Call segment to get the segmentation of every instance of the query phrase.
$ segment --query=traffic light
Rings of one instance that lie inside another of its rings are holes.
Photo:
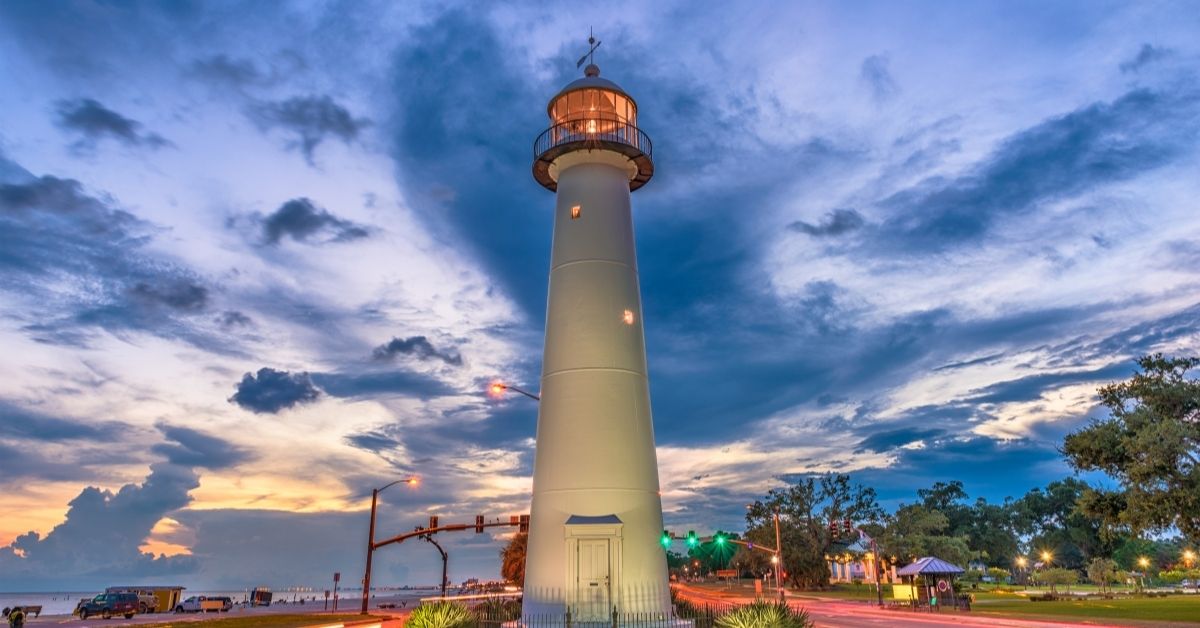
[[[670,533],[664,529],[660,538],[660,543],[665,549],[669,549],[672,543],[672,539]]]
[[[519,520],[519,531],[523,533],[527,533],[529,529],[529,525],[530,517],[528,514],[521,514]]]
[[[475,533],[482,533],[484,530],[484,515],[476,515],[475,520]]]
[[[843,531],[846,537],[850,537],[853,530],[853,526],[851,520],[847,518],[843,520]]]
[[[438,527],[439,518],[435,515],[429,516],[429,522],[428,529],[433,529]]]
[[[689,548],[696,548],[699,544],[699,540],[694,530],[689,530],[686,539],[686,543]]]
[[[837,540],[839,537],[839,528],[838,524],[836,520],[831,520],[829,523],[829,531],[831,540]]]
[[[719,547],[723,547],[726,542],[726,536],[722,533],[716,533],[713,538],[713,542]]]

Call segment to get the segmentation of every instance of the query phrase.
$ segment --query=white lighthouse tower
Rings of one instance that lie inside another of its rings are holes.
[[[653,176],[651,142],[637,126],[637,104],[619,85],[600,77],[599,67],[589,63],[582,78],[570,83],[548,102],[551,126],[536,139],[533,175],[539,183],[556,194],[553,240],[524,599],[525,617],[571,615],[573,621],[605,621],[615,612],[669,615],[670,607],[665,554],[659,542],[663,527],[645,351],[630,194]]]

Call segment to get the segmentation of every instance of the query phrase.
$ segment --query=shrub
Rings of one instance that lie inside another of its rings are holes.
[[[714,624],[719,628],[811,628],[815,625],[805,610],[794,610],[785,604],[777,602],[767,602],[760,599],[751,604],[739,607],[718,618]]]
[[[473,628],[476,623],[475,617],[468,608],[460,604],[447,601],[440,601],[430,604],[423,604],[414,609],[404,624],[409,628]]]
[[[481,620],[485,620],[494,623],[502,623],[512,621],[521,617],[522,605],[520,601],[502,598],[490,598],[472,609],[475,615]]]

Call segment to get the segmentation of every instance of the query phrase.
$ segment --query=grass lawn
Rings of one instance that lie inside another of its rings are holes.
[[[1119,619],[1200,623],[1200,596],[1185,596],[1177,595],[1164,598],[1136,598],[1105,600],[1070,600],[1047,602],[1032,602],[1014,597],[1005,599],[982,599],[978,596],[971,610],[975,614],[985,614],[1074,618]]]
[[[279,628],[292,628],[348,622],[362,621],[368,619],[381,619],[377,617],[365,616],[358,614],[340,614],[311,613],[307,614],[260,614],[238,617],[215,619],[200,622],[192,621],[181,621],[146,624],[137,628],[199,628],[247,628],[256,627]]]

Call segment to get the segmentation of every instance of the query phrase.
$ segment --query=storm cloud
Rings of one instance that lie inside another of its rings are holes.
[[[1069,113],[1049,119],[1006,139],[993,153],[960,176],[950,179],[934,178],[892,195],[880,203],[890,215],[879,232],[888,236],[871,245],[893,253],[899,248],[915,253],[939,251],[979,240],[997,221],[1029,213],[1041,205],[1145,174],[1170,163],[1190,147],[1190,141],[1200,130],[1200,92],[1188,87],[1180,91],[1133,90],[1110,102],[1098,102]]]
[[[89,194],[79,181],[51,176],[36,177],[26,174],[0,183],[0,271],[0,289],[19,299],[36,299],[44,306],[53,306],[49,316],[39,316],[23,329],[44,342],[86,345],[90,329],[99,328],[118,333],[134,330],[185,339],[199,346],[216,347],[216,341],[188,321],[190,316],[207,311],[211,294],[204,280],[182,264],[149,247],[158,229],[111,202]]]
[[[1136,73],[1146,66],[1170,56],[1171,52],[1169,49],[1154,46],[1145,42],[1134,57],[1121,63],[1119,67],[1122,73]]]
[[[790,224],[789,229],[812,236],[838,236],[863,227],[864,218],[856,211],[852,209],[835,209],[825,216],[820,223],[814,224],[802,221],[797,221]]]
[[[314,384],[310,374],[306,372],[294,373],[263,367],[256,374],[246,373],[241,381],[237,384],[236,391],[229,401],[247,410],[257,413],[276,413],[286,409],[316,401],[320,396],[321,392]]]
[[[152,452],[163,456],[172,464],[190,467],[200,467],[210,469],[220,469],[233,467],[248,461],[253,457],[247,450],[223,439],[186,427],[175,425],[160,424],[158,427],[167,441],[150,447]]]
[[[337,217],[324,208],[319,207],[308,198],[296,198],[285,202],[274,212],[261,219],[262,238],[265,244],[276,245],[286,236],[297,242],[309,242],[319,240],[329,242],[344,242],[364,238],[369,235],[369,230],[365,227]]]
[[[415,357],[421,360],[439,360],[451,366],[461,366],[463,362],[461,355],[457,352],[437,350],[425,336],[413,336],[406,338],[393,338],[388,342],[375,348],[373,352],[374,359],[380,361],[392,360],[399,355],[406,355]]]
[[[189,492],[199,486],[198,476],[191,468],[162,463],[152,464],[149,474],[141,484],[127,484],[115,492],[95,487],[86,488],[71,500],[64,520],[44,536],[32,531],[18,537],[8,547],[0,548],[0,586],[7,588],[63,586],[64,582],[76,586],[96,586],[107,578],[120,577],[177,575],[195,570],[196,562],[191,556],[156,557],[139,549],[157,522],[168,514],[186,506],[191,500]]]
[[[363,129],[370,125],[370,119],[356,118],[351,112],[327,95],[317,96],[311,95],[294,97],[281,101],[259,103],[250,109],[252,119],[264,130],[279,129],[296,138],[288,145],[300,149],[309,165],[314,165],[314,154],[317,147],[328,138],[338,139],[348,144],[355,142]]]
[[[112,139],[127,146],[144,147],[154,149],[170,146],[170,142],[156,133],[142,131],[142,124],[107,108],[94,99],[84,98],[83,99],[59,101],[56,105],[57,123],[62,128],[80,135],[73,147],[79,150],[88,150],[96,148],[98,142],[103,139]]]

